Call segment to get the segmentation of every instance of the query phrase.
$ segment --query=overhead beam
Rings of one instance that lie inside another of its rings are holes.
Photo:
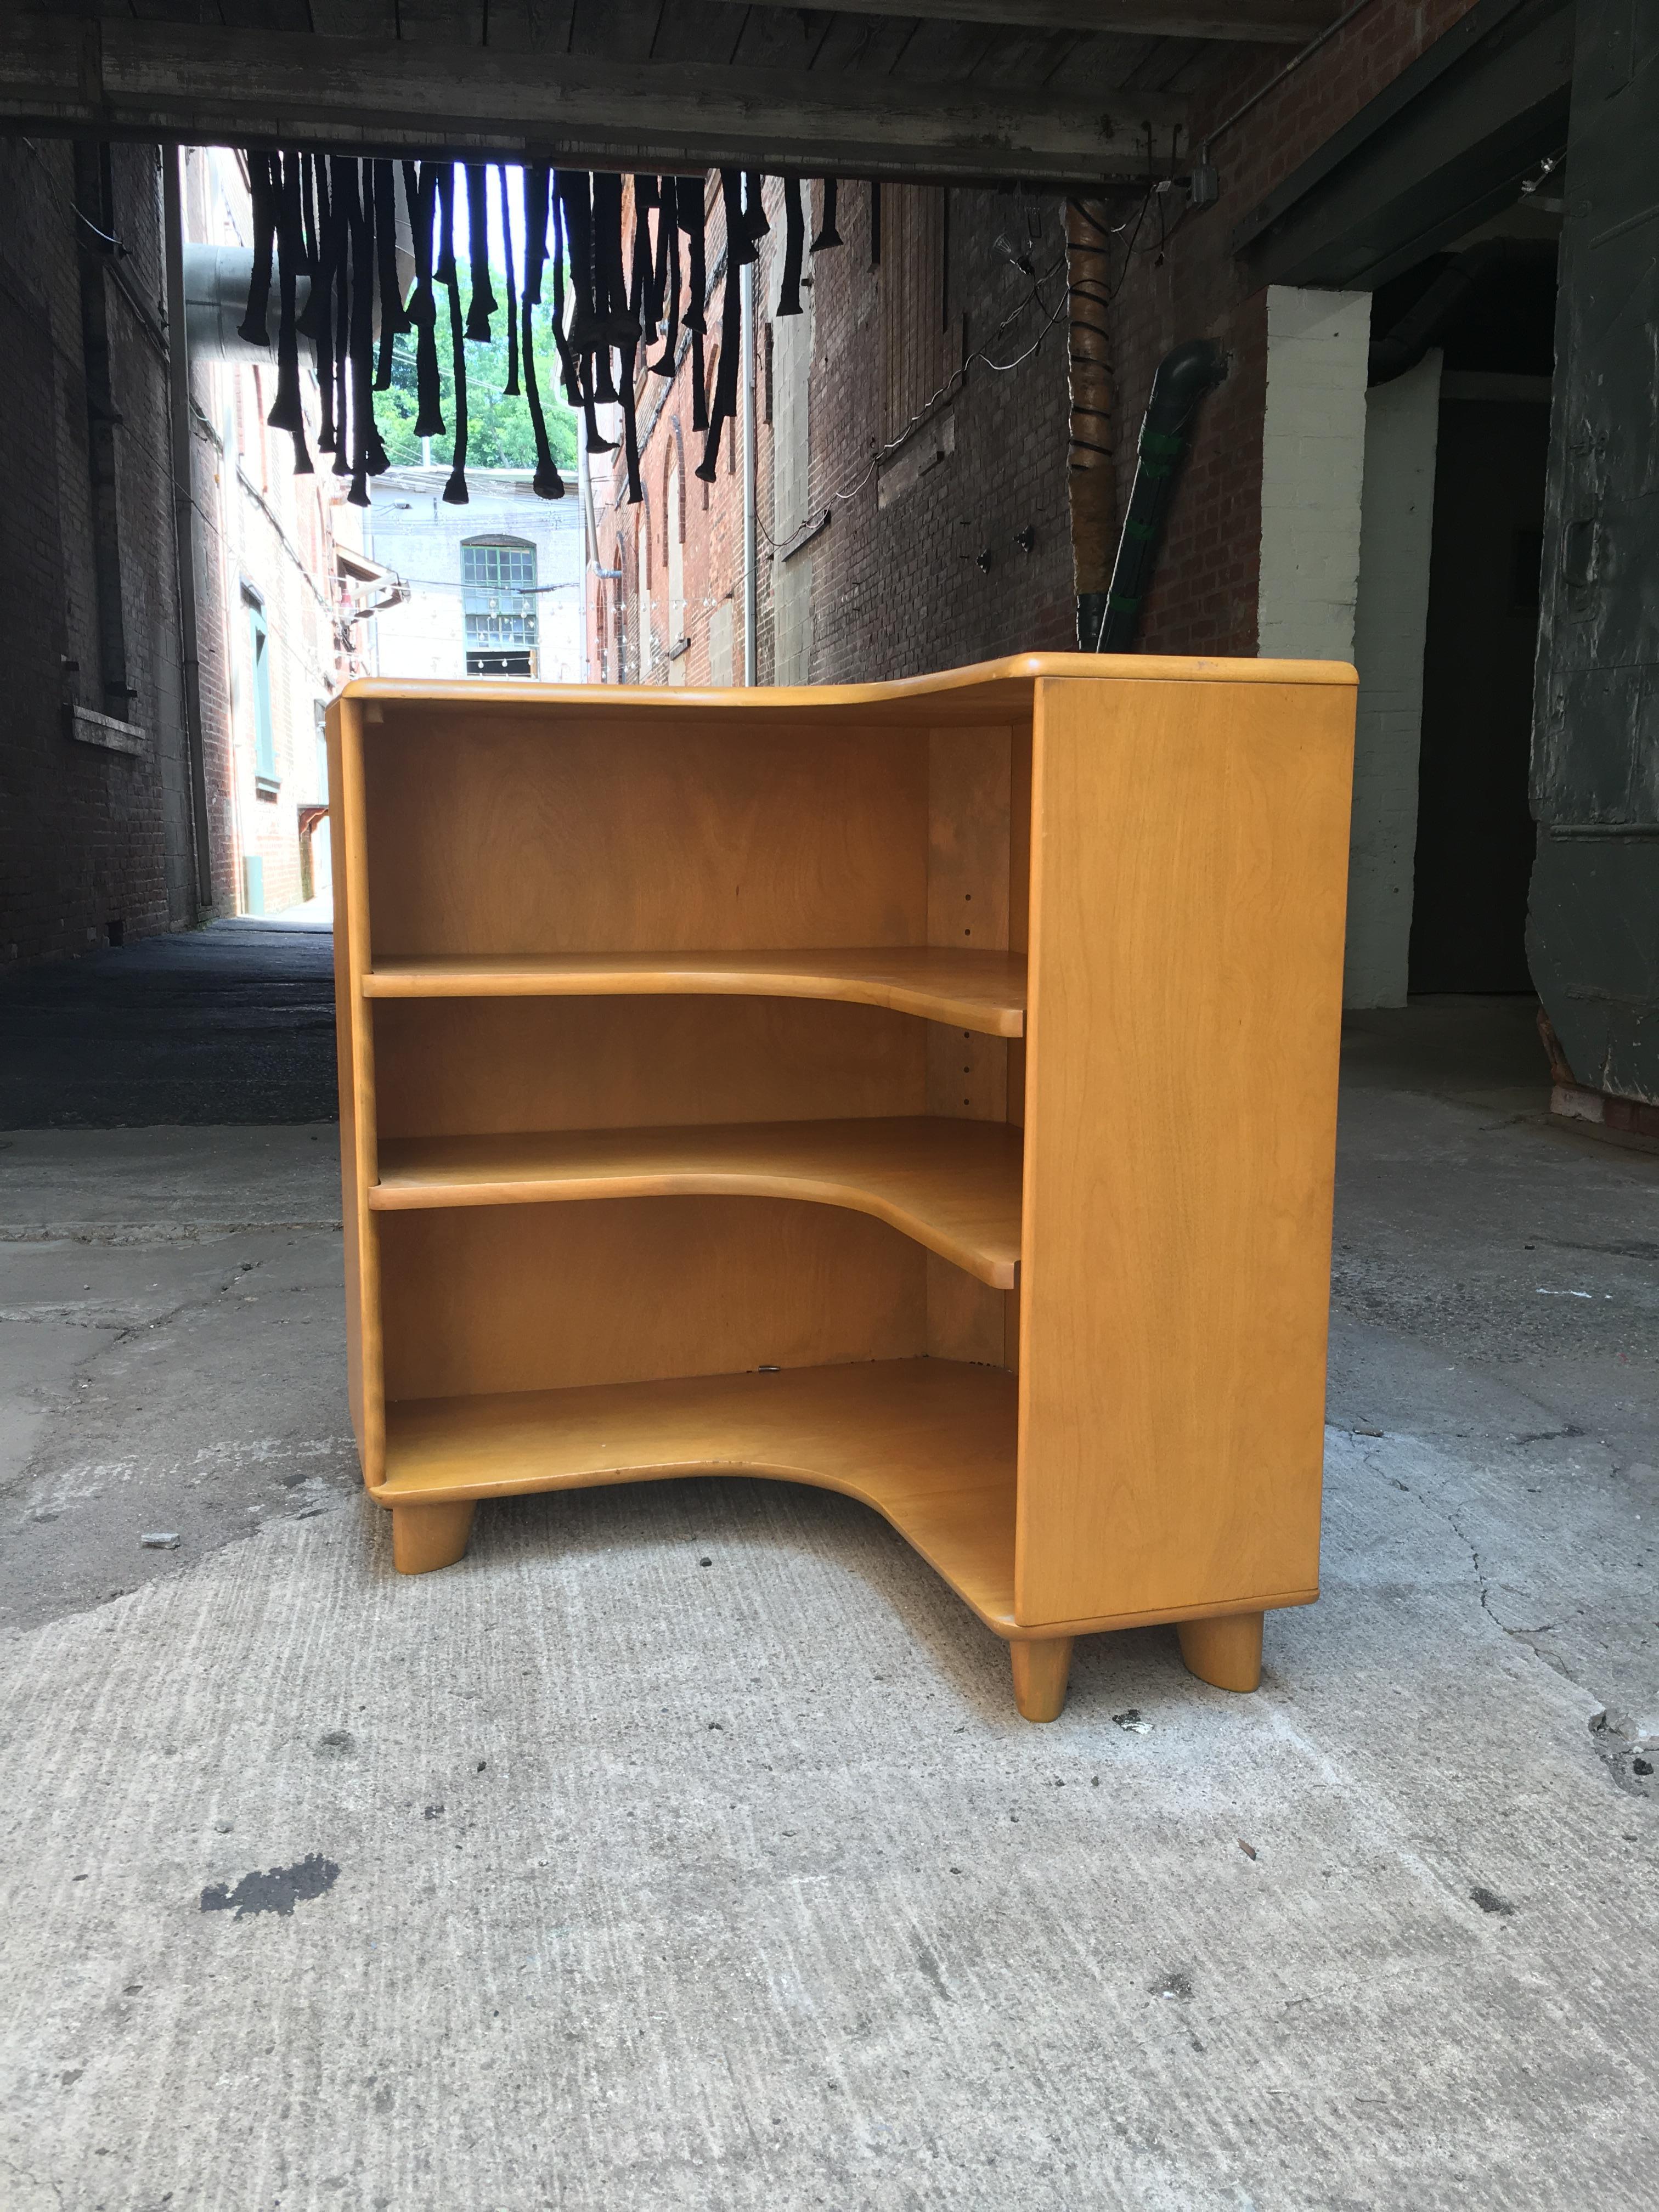
[[[555,160],[567,165],[654,171],[727,165],[905,179],[1082,185],[1146,173],[1150,131],[1161,164],[1185,118],[1182,102],[1127,94],[1119,109],[970,87],[822,72],[614,62],[583,57],[117,20],[101,21],[20,18],[0,56],[0,128],[185,143],[302,145],[365,154],[447,150],[458,157]]]
[[[1236,42],[1301,45],[1323,29],[1338,10],[1331,0],[1235,0],[1235,3],[1207,9],[1193,0],[823,0],[823,12],[990,25],[1020,30],[1073,30],[1127,36],[1215,40]],[[801,0],[748,0],[751,6],[801,12]]]

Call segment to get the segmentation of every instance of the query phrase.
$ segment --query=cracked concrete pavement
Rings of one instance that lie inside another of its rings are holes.
[[[1659,1630],[1653,1534],[1659,1497],[1659,1159],[1550,1126],[1527,1007],[1434,1002],[1352,1023],[1345,1063],[1322,1602],[1269,1620],[1264,1689],[1232,1699],[1184,1674],[1168,1631],[1084,1640],[1063,1720],[1039,1729],[1013,1717],[1004,1654],[884,1525],[847,1499],[784,1486],[708,1480],[510,1502],[485,1511],[461,1566],[411,1584],[392,1574],[383,1517],[362,1499],[346,1428],[334,1133],[325,1126],[55,1127],[0,1139],[0,1509],[7,1984],[0,2038],[0,2199],[10,2212],[248,2208],[998,2208],[1322,2212],[1334,2207],[1634,2212],[1654,2203]]]
[[[270,1516],[315,1513],[359,1487],[342,1367],[343,1276],[336,1128],[38,1133],[0,1138],[6,1219],[0,1223],[0,1383],[7,1413],[0,1431],[0,1490],[11,1526],[0,1561],[0,1625],[26,1626],[124,1595],[141,1581],[182,1572],[210,1549],[251,1533]],[[177,1549],[140,1550],[144,1534],[177,1535]]]

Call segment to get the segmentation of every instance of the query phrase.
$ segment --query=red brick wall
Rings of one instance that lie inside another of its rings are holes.
[[[969,356],[983,349],[1006,371],[972,362],[954,396],[882,466],[871,467],[881,430],[883,271],[870,268],[868,185],[843,185],[838,222],[846,246],[814,261],[817,324],[811,393],[811,507],[833,508],[833,520],[814,548],[815,681],[896,678],[1031,649],[1068,649],[1075,635],[1066,464],[1069,394],[1061,208],[1056,198],[952,189],[949,199],[946,282],[953,366],[961,364],[964,314]],[[893,484],[918,448],[937,447],[948,415],[955,448],[883,508],[880,481]],[[1029,554],[1015,542],[1029,528],[1034,544]],[[1012,264],[1020,255],[1031,264],[1032,276]]]
[[[1146,225],[1113,308],[1120,513],[1133,477],[1134,444],[1158,362],[1177,343],[1204,336],[1219,342],[1230,357],[1229,378],[1204,404],[1186,471],[1173,502],[1156,580],[1147,599],[1139,641],[1144,649],[1174,653],[1255,653],[1261,522],[1261,441],[1267,369],[1265,296],[1227,248],[1228,236],[1260,201],[1468,11],[1474,0],[1373,0],[1375,4],[1261,101],[1212,151],[1222,188],[1215,205],[1182,216],[1164,239]],[[1193,95],[1195,141],[1285,66],[1283,50],[1223,51]]]
[[[964,312],[969,350],[983,348],[999,362],[1030,356],[1004,374],[975,365],[959,390],[892,459],[902,463],[951,416],[956,450],[883,508],[874,460],[883,411],[879,273],[870,267],[868,186],[842,185],[838,224],[846,245],[811,259],[816,334],[811,384],[811,508],[834,512],[814,546],[814,682],[896,678],[1025,649],[1068,647],[1075,635],[1066,466],[1068,380],[1060,204],[1006,193],[951,191],[949,222],[950,360],[960,362]],[[734,674],[742,672],[742,489],[737,424],[726,428],[716,483],[707,489],[694,477],[703,441],[692,432],[689,354],[643,444],[641,472],[651,521],[654,681],[665,681],[667,584],[663,532],[665,467],[671,437],[683,441],[687,489],[685,561],[690,684],[709,683],[708,617],[730,598],[733,607]],[[767,198],[773,224],[757,266],[759,514],[758,674],[772,678],[772,427],[766,418],[766,326],[777,295],[783,225],[776,182]],[[619,457],[596,464],[601,565],[624,570],[623,583],[600,585],[607,632],[620,588],[629,680],[636,586],[633,522]],[[708,264],[713,271],[724,248],[723,222],[716,196],[709,216]],[[718,337],[720,284],[710,302],[709,362]],[[641,396],[642,428],[663,380],[649,377]],[[1031,276],[1011,265],[1011,254],[1024,254],[1040,280],[1036,298]],[[820,211],[815,186],[808,227],[815,232]],[[1014,541],[1029,527],[1034,544],[1029,555]]]

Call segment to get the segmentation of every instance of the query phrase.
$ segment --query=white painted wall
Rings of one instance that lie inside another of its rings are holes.
[[[1263,442],[1261,568],[1258,607],[1258,651],[1264,657],[1352,659],[1359,555],[1370,309],[1370,295],[1276,286],[1267,291],[1267,372]]]
[[[470,503],[450,506],[441,498],[450,471],[441,467],[392,470],[373,481],[371,507],[362,513],[365,550],[408,582],[410,597],[366,624],[374,640],[377,673],[421,680],[465,678],[466,653],[462,584],[462,544],[466,538],[498,533],[526,540],[537,546],[538,584],[559,588],[538,592],[538,668],[542,681],[573,683],[581,681],[583,541],[580,501],[569,483],[564,499],[552,502],[535,496],[528,471],[483,469],[469,471]]]
[[[722,688],[731,688],[734,682],[734,618],[732,604],[729,596],[712,609],[708,619],[708,648],[711,684]]]
[[[1354,655],[1359,673],[1344,1001],[1350,1009],[1406,1005],[1417,814],[1424,671],[1442,355],[1434,350],[1414,369],[1368,393],[1358,590],[1354,627]]]

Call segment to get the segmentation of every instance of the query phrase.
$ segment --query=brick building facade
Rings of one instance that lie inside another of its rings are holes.
[[[1425,0],[1425,5],[1383,4],[1364,12],[1287,77],[1279,50],[1224,50],[1195,88],[1192,138],[1198,143],[1263,88],[1273,85],[1239,126],[1214,144],[1220,197],[1207,209],[1182,209],[1183,192],[1166,194],[1169,213],[1149,212],[1159,243],[1129,258],[1111,314],[1122,499],[1132,471],[1134,438],[1160,358],[1183,339],[1209,337],[1224,349],[1229,373],[1200,411],[1189,457],[1171,507],[1156,582],[1143,610],[1142,649],[1174,653],[1255,653],[1258,649],[1263,440],[1267,410],[1268,289],[1232,239],[1238,222],[1468,14],[1474,0]]]
[[[885,186],[874,227],[871,184],[843,182],[836,216],[842,246],[811,257],[798,318],[776,317],[783,235],[781,185],[765,186],[769,228],[757,265],[757,680],[793,683],[872,680],[1036,647],[1065,649],[1075,635],[1066,461],[1068,412],[1064,243],[1060,202],[1020,193]],[[704,440],[692,430],[690,345],[684,341],[672,383],[647,374],[640,384],[642,507],[628,506],[621,452],[594,461],[601,571],[591,603],[590,661],[598,679],[712,683],[743,679],[742,481],[738,425],[726,425],[712,484],[696,478]],[[708,198],[711,295],[718,307],[726,244],[719,192]],[[707,349],[706,382],[711,393],[718,361],[716,312]],[[822,224],[822,186],[809,187],[808,230]]]
[[[0,811],[5,848],[0,878],[0,958],[13,962],[72,953],[191,922],[198,911],[191,766],[185,750],[170,442],[161,173],[155,148],[76,145],[0,137],[0,349],[9,390],[0,438]]]
[[[1348,983],[1354,1006],[1401,1004],[1410,990],[1524,990],[1527,885],[1534,841],[1526,795],[1535,600],[1525,579],[1541,526],[1559,202],[1536,191],[1565,148],[1573,18],[1559,0],[1371,0],[1304,52],[1216,43],[1193,56],[1179,86],[1193,118],[1184,135],[1149,133],[1146,173],[1088,203],[1105,236],[1103,290],[1085,311],[1104,323],[1109,418],[1116,524],[1127,504],[1140,426],[1158,362],[1179,344],[1208,340],[1223,367],[1177,475],[1136,645],[1156,653],[1358,659],[1360,672]],[[784,188],[770,179],[756,282],[757,681],[841,682],[899,677],[1026,649],[1073,649],[1076,637],[1067,296],[1066,204],[1055,193],[841,182],[838,248],[811,257],[800,317],[778,315]],[[628,507],[619,453],[604,471],[592,665],[608,681],[742,681],[743,487],[736,425],[728,426],[714,484],[696,482],[687,346],[670,386],[641,381],[644,505]],[[1374,349],[1449,270],[1470,309],[1381,368]],[[711,331],[723,285],[720,196],[708,190]],[[1448,501],[1490,525],[1454,550]],[[1492,586],[1478,610],[1458,597],[1471,577]],[[1435,641],[1468,635],[1467,670]],[[808,229],[822,222],[822,187],[810,186]]]
[[[220,357],[198,328],[191,354],[191,432],[203,714],[207,738],[209,843],[216,912],[276,914],[326,890],[330,881],[323,707],[336,689],[365,667],[355,618],[350,549],[360,534],[355,512],[343,505],[344,483],[314,450],[319,407],[313,376],[303,364],[300,384],[316,467],[311,475],[295,475],[291,440],[266,422],[275,394],[276,366]],[[187,245],[245,252],[251,246],[249,194],[239,157],[223,149],[191,149],[184,153],[183,230]]]
[[[10,385],[0,434],[0,665],[5,678],[0,718],[0,963],[61,957],[191,925],[211,914],[276,911],[326,884],[326,793],[319,731],[322,701],[362,664],[335,532],[341,486],[328,474],[295,479],[287,441],[266,428],[270,372],[191,357],[188,392],[188,456],[180,467],[173,370],[183,337],[170,318],[163,164],[182,157],[157,147],[0,137],[0,191],[9,217],[0,235],[0,342]],[[191,150],[181,159],[181,225],[185,240],[234,246],[246,229],[246,185],[233,155]],[[193,586],[199,726],[192,737],[187,706],[186,580]]]
[[[871,681],[1020,649],[1067,649],[1075,640],[1067,466],[1068,396],[1063,204],[1055,195],[886,185],[873,228],[872,184],[843,179],[838,199],[842,248],[812,256],[798,322],[775,317],[781,253],[781,186],[769,179],[757,284],[759,680]],[[1134,440],[1158,360],[1182,340],[1206,336],[1224,349],[1229,373],[1206,404],[1175,500],[1139,643],[1156,652],[1254,653],[1258,650],[1269,290],[1232,242],[1236,223],[1466,16],[1475,0],[1381,1],[1285,76],[1283,48],[1212,46],[1193,64],[1194,126],[1181,150],[1150,145],[1146,182],[1109,195],[1115,262],[1109,314],[1120,514],[1133,471]],[[741,674],[741,501],[737,425],[727,426],[715,485],[696,484],[683,517],[666,515],[664,500],[696,465],[702,443],[690,434],[690,343],[683,339],[672,386],[640,380],[646,528],[627,510],[620,450],[600,478],[606,591],[592,644],[609,680],[639,680],[640,544],[650,606],[652,680],[720,681],[728,665]],[[1211,207],[1189,207],[1186,180],[1194,142],[1267,87],[1243,125],[1217,142],[1221,195]],[[684,672],[670,659],[663,580],[671,537],[681,531],[687,622]],[[895,333],[924,300],[939,303],[935,346],[898,367],[902,394],[891,389]],[[724,244],[720,198],[711,179],[708,198],[710,300],[718,306]],[[783,602],[811,604],[781,653],[773,633]],[[810,186],[809,228],[822,218],[822,187]],[[779,447],[786,417],[794,450]]]

